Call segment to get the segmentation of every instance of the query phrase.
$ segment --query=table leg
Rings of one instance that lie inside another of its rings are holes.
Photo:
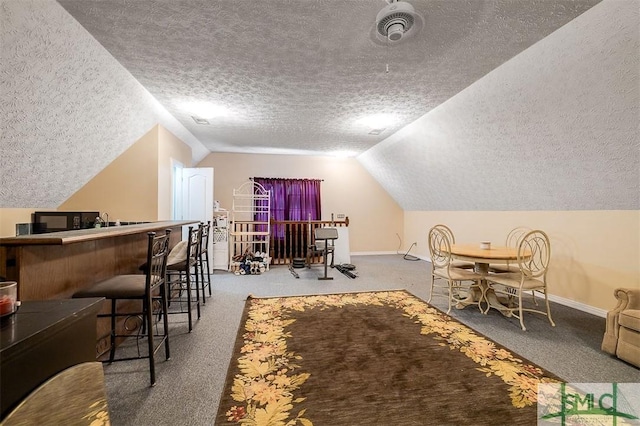
[[[500,300],[493,289],[489,287],[489,285],[485,279],[480,282],[483,288],[484,298],[488,305],[486,311],[484,311],[485,315],[491,307],[492,308],[499,310],[504,316],[508,317],[512,316],[512,311],[500,301]],[[483,274],[488,274],[489,268],[489,263],[475,263],[474,270],[475,272]]]

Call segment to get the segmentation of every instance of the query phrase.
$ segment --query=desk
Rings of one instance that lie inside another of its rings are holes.
[[[0,418],[4,418],[12,408],[37,387],[59,372],[71,366],[88,361],[96,361],[96,316],[102,305],[103,298],[89,298],[87,299],[73,299],[23,302],[16,314],[2,318],[0,325],[0,403],[1,410]]]
[[[451,246],[451,256],[457,259],[473,262],[475,263],[474,271],[484,275],[488,274],[489,266],[490,263],[505,263],[518,261],[518,249],[504,246],[493,246],[489,249],[481,249],[479,244],[455,244]],[[506,316],[512,315],[501,302],[493,290],[489,288],[486,280],[482,280],[481,284],[484,288],[485,299],[488,305],[486,313],[490,307],[500,310]],[[469,296],[469,303],[480,300],[483,296],[477,292],[472,292]],[[463,303],[463,307],[467,305]]]

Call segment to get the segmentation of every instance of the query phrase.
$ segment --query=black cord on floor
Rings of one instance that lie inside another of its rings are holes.
[[[405,260],[412,261],[416,261],[421,260],[417,257],[409,254],[410,251],[416,243],[413,243],[404,255],[403,258]]]

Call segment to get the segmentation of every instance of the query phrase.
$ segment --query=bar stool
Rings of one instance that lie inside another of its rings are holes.
[[[207,224],[202,223],[200,224],[201,234],[198,256],[198,266],[200,273],[202,285],[202,303],[206,304],[205,293],[205,288],[208,288],[208,293],[210,297],[212,295],[211,282],[211,278],[209,262],[209,255],[208,251],[209,243],[209,238],[211,227],[211,221],[207,221]]]
[[[201,241],[201,227],[196,230],[190,225],[187,239],[183,244],[179,243],[174,248],[169,255],[169,260],[167,266],[167,280],[169,291],[169,306],[175,301],[180,302],[180,309],[177,311],[169,311],[169,314],[187,313],[188,317],[188,331],[191,332],[193,328],[192,312],[194,303],[192,294],[195,289],[196,298],[195,302],[197,313],[197,319],[199,320],[201,315],[200,308],[200,292],[198,264],[199,264],[198,256],[199,248]],[[186,299],[187,307],[186,311],[182,308],[183,292],[186,292]],[[177,298],[173,296],[177,294]]]
[[[155,384],[155,354],[164,342],[166,359],[170,359],[169,337],[167,315],[168,309],[166,288],[165,283],[170,229],[162,235],[157,235],[153,232],[148,232],[147,266],[149,265],[145,274],[118,275],[95,284],[74,294],[73,298],[94,297],[103,297],[111,301],[111,312],[107,314],[99,314],[98,317],[109,317],[111,321],[109,358],[107,362],[149,358],[150,382],[151,387]],[[127,334],[119,334],[116,329],[116,318],[121,317],[131,318],[136,316],[140,317],[142,322],[136,339],[147,337],[148,343],[147,355],[143,355],[115,358],[116,344],[116,338],[132,336]],[[138,300],[142,302],[141,310],[137,312],[118,312],[118,300]],[[154,332],[154,301],[160,301],[157,305],[158,313],[163,319],[163,332]],[[161,337],[156,345],[155,337]]]

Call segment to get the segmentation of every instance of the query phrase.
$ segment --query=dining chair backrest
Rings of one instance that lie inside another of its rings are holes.
[[[187,257],[187,261],[186,265],[187,269],[195,265],[196,264],[199,253],[202,235],[202,226],[198,227],[198,229],[194,229],[192,225],[189,228],[188,242],[186,255]]]
[[[509,232],[506,238],[506,247],[517,248],[521,240],[527,233],[531,231],[531,229],[526,227],[516,227]]]
[[[446,234],[449,240],[450,244],[455,244],[455,237],[451,229],[447,226],[443,224],[438,224],[433,227],[433,228],[437,228],[439,229]]]
[[[201,223],[199,227],[200,234],[200,242],[198,250],[198,255],[200,255],[207,250],[208,246],[209,235],[210,227],[210,221],[205,224],[206,223]]]
[[[148,232],[147,265],[150,265],[147,271],[147,276],[146,281],[147,291],[150,292],[154,290],[165,282],[166,276],[167,259],[169,251],[169,235],[171,231],[167,230],[164,234],[157,235],[153,232]]]
[[[550,259],[551,252],[549,239],[546,233],[540,230],[534,230],[525,234],[520,241],[518,248],[518,264],[523,275],[530,278],[536,278],[546,275]]]
[[[449,267],[451,260],[451,245],[449,233],[441,227],[435,226],[429,230],[428,238],[431,261],[434,268],[445,268]]]

